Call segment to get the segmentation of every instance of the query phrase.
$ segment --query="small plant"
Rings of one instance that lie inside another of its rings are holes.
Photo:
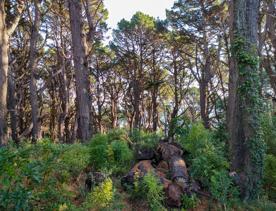
[[[136,198],[137,199],[142,199],[146,200],[149,206],[152,211],[160,211],[165,210],[164,205],[163,207],[164,196],[163,187],[159,180],[157,178],[153,173],[148,173],[141,179],[137,177],[134,183],[134,188],[132,191],[132,197]]]
[[[96,135],[91,141],[90,146],[89,144],[90,152],[90,160],[93,167],[97,170],[105,169],[110,167],[110,163],[111,159],[113,159],[113,154],[111,147],[109,146],[108,139],[106,135]]]
[[[275,202],[276,202],[276,156],[272,155],[267,155],[265,159],[265,163],[264,178],[264,188],[266,192],[268,195],[269,199]]]
[[[84,205],[86,209],[88,209],[92,208],[97,210],[105,208],[108,208],[112,203],[114,196],[114,192],[112,180],[109,178],[103,182],[103,183],[96,187],[94,189],[91,193],[89,193],[87,197]]]
[[[155,148],[158,144],[158,143],[162,136],[162,134],[155,133],[151,133],[139,130],[134,130],[130,135],[130,137],[132,141],[138,149],[139,148]]]
[[[130,165],[133,158],[133,153],[128,146],[129,145],[125,142],[119,141],[113,141],[111,144],[112,152],[113,150],[114,162],[114,166],[118,167],[117,168],[117,172],[119,173],[121,172],[123,173],[127,170],[128,170]]]
[[[188,151],[187,163],[190,167],[190,172],[193,179],[198,180],[202,183],[203,186],[209,188],[211,182],[210,180],[213,175],[215,171],[226,170],[229,168],[229,164],[227,160],[224,155],[223,151],[224,147],[223,143],[220,145],[214,141],[211,132],[204,128],[204,126],[200,123],[196,123],[188,126],[187,127],[185,135],[179,141],[184,150]]]
[[[197,205],[199,200],[195,194],[190,195],[184,194],[182,197],[182,208],[187,209],[195,208]]]
[[[211,178],[211,183],[210,188],[212,196],[216,199],[226,208],[227,205],[238,198],[238,190],[234,185],[231,178],[225,170],[221,170],[223,171],[214,171],[214,173],[212,177]]]
[[[61,156],[61,161],[64,166],[68,172],[70,172],[72,175],[74,177],[80,174],[80,172],[88,166],[90,161],[90,156],[89,149],[87,146],[80,144],[75,144],[67,147],[64,152]]]

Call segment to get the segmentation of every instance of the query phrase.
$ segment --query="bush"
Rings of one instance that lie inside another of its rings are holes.
[[[95,170],[103,171],[108,169],[112,170],[116,173],[124,173],[125,170],[130,167],[131,160],[133,159],[133,153],[131,149],[130,149],[126,140],[119,137],[124,133],[122,133],[113,131],[111,134],[103,135],[96,135],[91,141],[89,146],[90,150],[90,159],[91,163]],[[111,138],[116,138],[112,141]]]
[[[140,130],[135,130],[130,134],[130,138],[133,143],[135,148],[137,149],[146,148],[152,149],[156,148],[162,136],[162,134],[156,133],[152,132],[154,133],[147,132]]]
[[[74,177],[80,174],[82,170],[86,168],[89,164],[90,160],[90,156],[89,149],[87,146],[80,144],[75,144],[67,147],[64,151],[61,156],[61,161],[65,168],[67,168],[63,170],[67,170]]]
[[[275,157],[276,155],[276,129],[275,131],[276,125],[276,116],[272,116],[272,117],[267,114],[265,116],[264,114],[262,121],[263,137],[265,142],[267,146],[267,153],[269,154],[273,154]]]
[[[111,166],[111,162],[113,158],[113,152],[108,142],[108,137],[105,135],[96,135],[91,141],[89,146],[90,150],[90,160],[92,165],[95,169],[96,170],[100,170],[104,169],[112,167]]]
[[[188,165],[190,169],[191,176],[195,179],[200,181],[204,187],[210,187],[211,182],[210,180],[216,171],[226,170],[229,168],[229,164],[226,159],[224,155],[224,147],[223,143],[220,144],[215,142],[212,138],[212,133],[205,129],[201,123],[196,123],[192,125],[189,125],[186,131],[186,133],[179,141],[184,150],[188,152],[188,155],[186,159]]]
[[[112,203],[114,195],[114,192],[112,180],[108,178],[108,179],[105,180],[101,185],[94,188],[91,193],[89,193],[84,204],[85,204],[85,208],[88,209],[92,208],[97,210],[105,208],[108,208]]]
[[[113,153],[114,166],[118,168],[117,169],[118,173],[123,173],[129,169],[131,162],[133,158],[133,153],[128,146],[129,145],[125,142],[117,141],[113,141],[111,144],[111,146]]]
[[[186,194],[185,193],[182,197],[182,208],[185,209],[191,209],[196,207],[198,203],[199,200],[195,194],[190,195],[190,196]]]
[[[223,171],[214,171],[214,173],[211,178],[210,190],[213,197],[219,201],[220,203],[224,205],[224,207],[233,201],[237,199],[239,194],[238,190],[233,184],[232,178],[231,178],[225,170],[221,170]]]
[[[264,188],[270,200],[276,202],[276,156],[272,155],[267,155],[265,159],[265,163],[264,178]]]
[[[152,173],[148,173],[140,180],[138,177],[134,184],[134,189],[131,194],[134,199],[142,199],[146,200],[151,210],[155,211],[159,211],[166,210],[163,205],[164,197],[163,187],[158,178]]]
[[[78,193],[77,189],[72,191],[71,182],[77,172],[81,172],[88,162],[87,148],[85,146],[77,145],[58,145],[44,140],[35,145],[25,144],[18,148],[11,146],[0,149],[0,210],[32,210],[38,207],[43,210],[57,210],[61,205],[65,204],[69,206]],[[69,155],[69,150],[72,154],[72,156]]]

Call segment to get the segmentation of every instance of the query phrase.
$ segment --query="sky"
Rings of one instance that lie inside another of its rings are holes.
[[[112,29],[116,28],[117,24],[121,19],[125,18],[126,20],[130,20],[133,14],[134,14],[138,11],[140,11],[156,18],[158,17],[163,20],[166,16],[166,14],[165,9],[169,9],[173,6],[174,0],[104,0],[104,3],[109,12],[109,18],[107,22],[108,22],[109,27],[114,28]]]

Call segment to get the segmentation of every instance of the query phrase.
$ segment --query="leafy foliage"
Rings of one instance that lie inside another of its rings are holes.
[[[163,205],[164,196],[163,187],[159,180],[154,174],[150,172],[151,173],[146,174],[141,180],[137,178],[134,185],[134,190],[132,190],[132,196],[137,199],[145,199],[147,202],[151,210],[154,211],[165,210],[165,209]]]
[[[72,191],[71,184],[71,180],[88,165],[88,150],[85,146],[75,145],[70,146],[53,144],[46,140],[35,145],[25,144],[19,148],[15,148],[12,146],[0,149],[0,188],[0,208],[4,210],[32,210],[33,208],[40,207],[40,209],[52,210],[57,209],[60,205],[65,204],[69,205],[76,195],[78,191]],[[69,151],[73,154],[68,155]]]
[[[91,141],[89,145],[90,151],[90,158],[92,166],[97,170],[103,170],[110,169],[114,171],[119,173],[123,173],[130,165],[133,158],[133,153],[129,146],[127,141],[128,139],[127,135],[121,130],[117,131],[113,131],[104,136],[104,134],[100,135],[96,135]]]
[[[264,187],[268,195],[269,199],[274,200],[272,201],[276,202],[276,156],[272,155],[267,155],[265,161],[264,181]]]
[[[213,197],[219,201],[219,202],[225,206],[230,203],[234,200],[238,198],[239,193],[237,187],[234,186],[233,182],[228,173],[224,170],[220,171],[214,171],[214,173],[211,178],[211,182],[210,189]]]
[[[140,148],[138,147],[145,148],[155,148],[158,144],[158,143],[162,136],[162,134],[158,133],[153,133],[147,132],[140,130],[134,130],[130,135],[130,139],[131,139],[135,146],[135,147]]]
[[[182,197],[182,208],[187,209],[195,208],[197,205],[199,200],[195,194],[190,195],[184,194]]]
[[[90,193],[88,195],[85,202],[85,208],[90,209],[88,208],[93,208],[97,210],[105,208],[108,208],[111,204],[113,200],[114,196],[114,192],[112,180],[109,178],[103,182],[103,183],[98,186],[94,188],[94,190]]]
[[[212,138],[212,134],[206,129],[204,127],[201,123],[196,123],[191,125],[188,125],[186,129],[186,133],[179,141],[184,150],[186,150],[189,154],[187,158],[188,164],[190,167],[191,176],[195,179],[200,181],[205,187],[209,187],[211,182],[210,180],[213,175],[215,171],[226,170],[229,168],[229,164],[227,160],[224,155],[224,148],[223,143],[216,143]]]

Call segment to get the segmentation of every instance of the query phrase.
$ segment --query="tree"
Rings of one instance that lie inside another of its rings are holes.
[[[219,29],[219,23],[222,19],[219,17],[223,16],[224,6],[224,1],[220,3],[220,2],[213,0],[209,1],[201,0],[177,0],[171,10],[167,11],[167,17],[170,24],[177,33],[182,36],[188,37],[193,47],[193,52],[185,52],[190,56],[190,60],[194,60],[194,64],[190,68],[192,73],[197,81],[199,86],[200,100],[200,115],[205,127],[210,129],[211,125],[211,119],[210,114],[212,113],[212,109],[210,103],[212,84],[215,79],[215,69],[213,66],[217,58],[211,53],[219,48],[219,44],[216,43],[215,39],[220,36]]]
[[[257,33],[259,4],[259,0],[233,0],[232,11],[232,30],[231,43],[233,52],[231,64],[229,83],[228,125],[230,138],[229,142],[231,159],[231,169],[237,173],[240,179],[239,183],[241,195],[244,200],[249,200],[256,199],[260,191],[263,167],[264,155],[264,145],[260,123],[260,117],[262,110],[262,102],[260,94],[260,82],[258,65],[257,40]]]
[[[78,138],[84,141],[89,139],[91,137],[90,120],[90,108],[91,106],[89,92],[89,85],[88,70],[87,61],[85,53],[85,48],[83,40],[83,35],[82,10],[81,3],[77,0],[69,0],[70,23],[72,38],[72,43],[74,63],[75,72],[76,96],[77,97],[76,102],[78,126],[77,138]]]
[[[24,2],[22,1],[18,1],[18,5],[16,7],[16,13],[12,15],[11,19],[9,20],[7,19],[5,5],[6,1],[2,0],[0,3],[0,144],[2,144],[6,142],[6,127],[7,105],[8,76],[9,52],[9,39],[15,30],[17,26],[24,8]]]

